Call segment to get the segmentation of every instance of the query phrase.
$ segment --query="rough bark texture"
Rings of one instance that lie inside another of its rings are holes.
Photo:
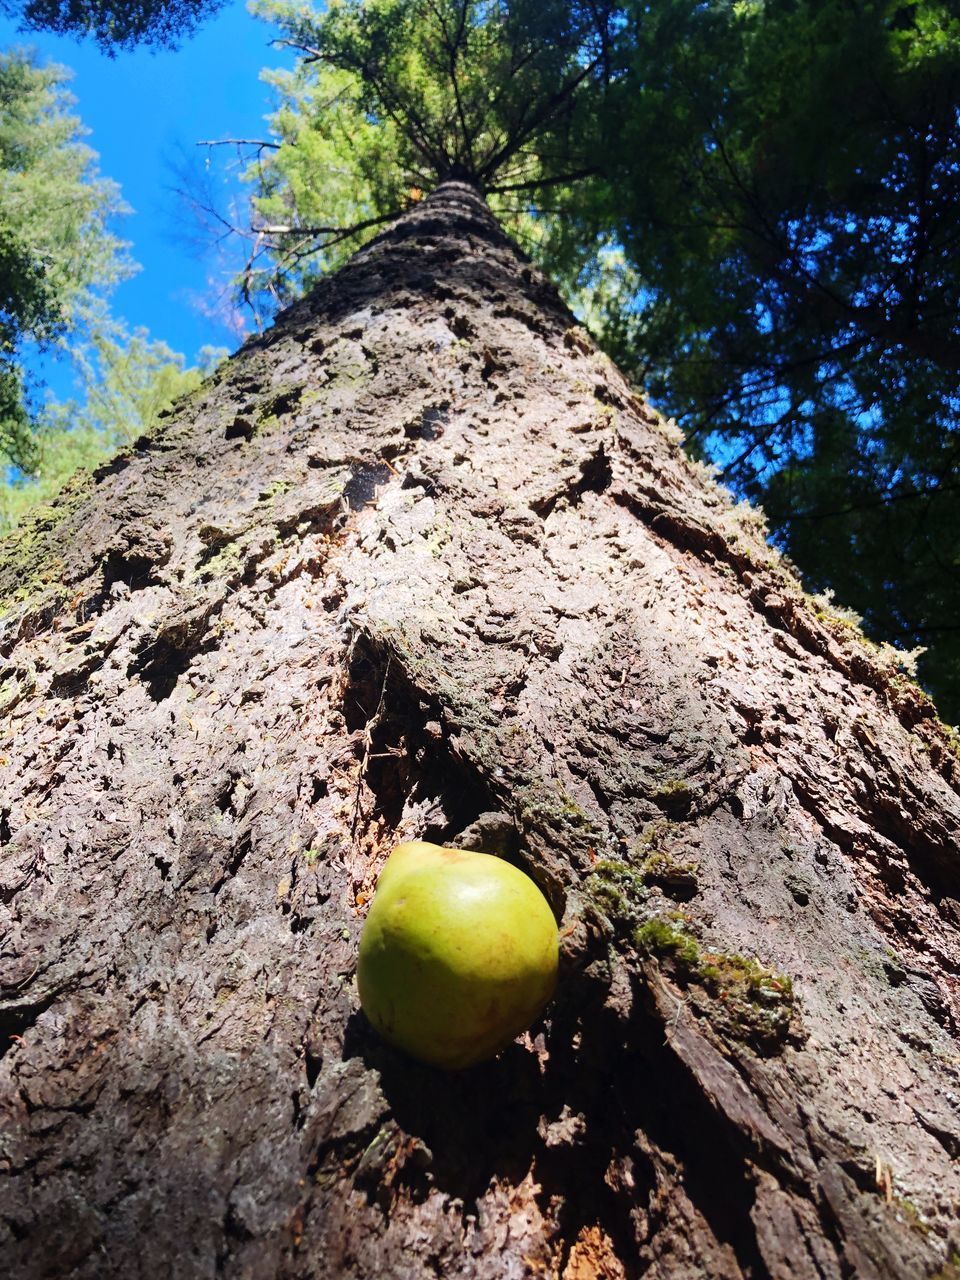
[[[5,596],[0,887],[0,1241],[9,1273],[19,1277],[563,1277],[945,1277],[958,1275],[959,762],[925,698],[843,623],[808,600],[766,545],[754,515],[733,507],[572,321],[556,294],[509,246],[474,191],[448,182],[252,343],[165,425],[20,536],[0,577]],[[450,1076],[414,1064],[379,1043],[358,1011],[353,971],[365,904],[391,845],[413,835],[500,852],[530,871],[563,919],[565,969],[558,999],[540,1026],[490,1065]]]

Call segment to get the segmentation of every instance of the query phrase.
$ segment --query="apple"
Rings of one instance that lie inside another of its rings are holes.
[[[390,1043],[423,1062],[449,1069],[464,1068],[494,1056],[537,1017],[555,991],[559,944],[556,920],[542,892],[526,874],[496,856],[415,841],[398,845],[382,869],[360,941],[357,976],[361,1005],[372,1026]]]

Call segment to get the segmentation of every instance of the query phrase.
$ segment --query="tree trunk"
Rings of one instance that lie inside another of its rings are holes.
[[[733,506],[572,320],[556,294],[509,244],[472,188],[447,182],[243,350],[153,436],[70,492],[12,544],[0,584],[10,605],[4,633],[0,1000],[0,1242],[15,1277],[470,1277],[960,1277],[958,1059],[960,761],[925,697],[835,615],[810,600],[764,541],[756,512]],[[502,853],[538,880],[563,922],[564,966],[558,997],[542,1022],[493,1063],[454,1075],[423,1068],[382,1045],[359,1013],[353,971],[364,909],[391,846],[414,836]]]

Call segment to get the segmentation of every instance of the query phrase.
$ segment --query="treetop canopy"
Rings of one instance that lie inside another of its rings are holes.
[[[222,7],[226,0],[0,0],[0,11],[20,21],[26,30],[48,30],[58,34],[93,37],[106,52],[139,44],[171,47],[193,32],[200,23]]]

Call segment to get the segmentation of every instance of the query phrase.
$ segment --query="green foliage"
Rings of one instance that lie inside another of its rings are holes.
[[[20,20],[24,28],[78,36],[91,36],[107,53],[141,43],[168,47],[174,45],[222,6],[225,0],[0,0],[0,12]]]
[[[571,290],[581,289],[603,342],[683,427],[692,450],[719,462],[725,479],[741,494],[763,503],[776,537],[817,590],[829,588],[861,614],[872,634],[905,647],[929,646],[919,671],[950,716],[960,712],[960,504],[956,500],[960,448],[960,259],[956,252],[956,211],[960,185],[960,12],[945,0],[781,0],[703,5],[694,0],[658,0],[657,5],[626,4],[618,74],[603,102],[597,179],[569,192],[542,253]],[[596,257],[598,238],[621,257],[612,271]]]
[[[82,126],[70,110],[72,102],[64,87],[69,74],[61,67],[37,67],[28,54],[0,53],[0,380],[0,449],[21,466],[30,467],[31,435],[20,356],[24,343],[50,343],[82,325],[97,303],[97,295],[133,270],[122,243],[109,231],[108,220],[123,209],[116,186],[98,175],[93,152],[81,142]]]
[[[116,185],[98,175],[96,154],[82,142],[84,132],[65,87],[70,73],[60,66],[37,67],[29,53],[0,54],[0,455],[9,462],[8,484],[0,489],[0,531],[11,527],[35,504],[51,500],[68,476],[79,468],[90,468],[143,433],[175,398],[200,383],[200,370],[184,370],[182,358],[141,330],[130,335],[109,313],[105,300],[111,288],[137,270],[110,224],[124,209]],[[67,356],[75,368],[80,394],[77,399],[38,405],[37,377],[26,378],[23,366],[36,370],[38,353]]]

